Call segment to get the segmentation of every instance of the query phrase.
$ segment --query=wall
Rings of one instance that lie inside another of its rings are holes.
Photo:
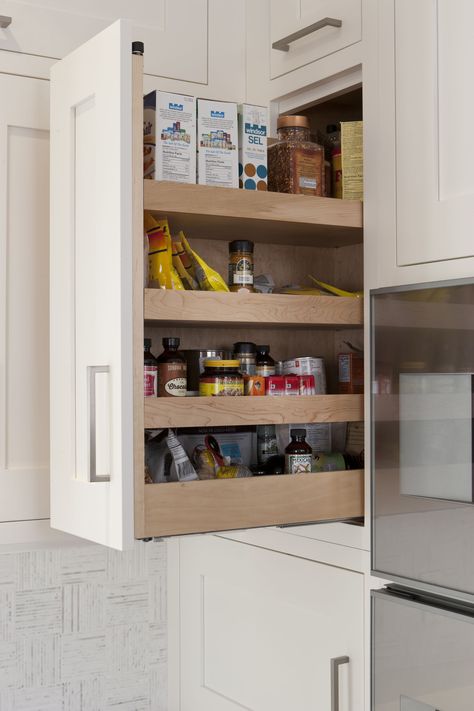
[[[7,711],[105,711],[112,709],[123,711],[167,711],[166,543],[137,543],[133,551],[122,553],[93,545],[79,545],[0,553],[0,710]]]

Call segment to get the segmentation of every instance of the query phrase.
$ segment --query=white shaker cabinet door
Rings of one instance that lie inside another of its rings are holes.
[[[116,548],[127,546],[133,539],[132,278],[132,64],[130,27],[126,23],[118,22],[53,66],[51,77],[51,523],[54,528]]]
[[[472,167],[474,156],[474,133],[472,129],[472,118],[474,114],[474,91],[471,79],[471,69],[474,64],[474,3],[470,0],[395,0],[394,30],[395,34],[396,175],[397,266],[474,256],[474,174]]]
[[[49,516],[49,115],[49,86],[47,81],[0,74],[0,386],[0,522],[45,518]]]
[[[0,29],[0,49],[16,51],[60,59],[118,19],[125,19],[132,23],[135,36],[145,42],[145,71],[153,75],[192,82],[207,83],[208,35],[208,0],[185,0],[179,3],[167,0],[0,0],[0,15],[11,17],[11,24],[6,29]]]
[[[270,0],[271,72],[271,80],[347,47],[362,40],[362,0]]]
[[[181,711],[309,711],[313,710],[364,711],[363,614],[364,575],[212,536],[200,536],[180,540],[180,641]],[[336,691],[336,678],[331,684],[331,672],[337,670],[339,678]]]

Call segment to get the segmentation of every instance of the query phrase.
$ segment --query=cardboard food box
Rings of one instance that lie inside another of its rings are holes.
[[[353,121],[351,122],[341,122],[341,156],[342,178],[342,193],[341,197],[345,199],[363,200],[363,121]]]
[[[196,183],[196,164],[195,160],[196,142],[196,102],[195,97],[159,91],[154,91],[144,96],[144,177],[149,179],[164,180],[188,183]]]
[[[351,352],[349,353],[338,353],[338,373],[339,393],[344,394],[362,394],[364,390],[364,362],[362,353]]]
[[[241,104],[239,108],[238,118],[239,128],[239,187],[248,190],[267,190],[267,145],[268,123],[268,108],[247,104]]]
[[[234,188],[238,188],[238,138],[237,107],[236,103],[212,101],[198,98],[197,107],[198,118],[197,116],[198,184]]]

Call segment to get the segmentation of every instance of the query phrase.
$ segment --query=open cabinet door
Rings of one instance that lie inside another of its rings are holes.
[[[51,480],[51,524],[54,528],[118,549],[128,547],[133,542],[133,417],[132,322],[132,73],[131,32],[128,24],[120,20],[53,66],[51,74]]]

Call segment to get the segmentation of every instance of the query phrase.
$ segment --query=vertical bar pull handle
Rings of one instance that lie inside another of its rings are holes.
[[[338,28],[342,27],[342,20],[335,18],[326,17],[318,21],[272,43],[272,49],[287,52],[289,51],[291,43],[328,26]]]
[[[330,659],[331,681],[331,711],[339,711],[339,666],[343,664],[348,664],[350,660],[348,656],[341,656]]]
[[[96,375],[99,373],[109,373],[110,369],[108,365],[106,366],[87,366],[88,388],[88,401],[89,433],[89,482],[105,482],[110,481],[110,474],[102,475],[97,475],[97,430],[96,407]]]
[[[0,27],[1,29],[5,29],[9,27],[12,22],[12,18],[13,17],[0,15]]]

